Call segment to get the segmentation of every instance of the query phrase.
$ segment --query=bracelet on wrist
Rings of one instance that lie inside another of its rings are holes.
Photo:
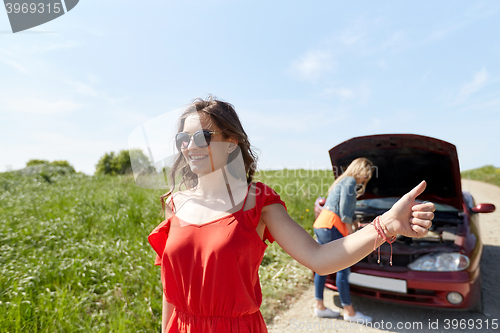
[[[393,254],[392,243],[396,240],[396,236],[393,235],[389,233],[387,229],[380,221],[380,216],[377,216],[373,221],[372,223],[377,233],[377,237],[375,238],[374,247],[374,252],[377,248],[376,244],[379,237],[380,237],[385,241],[389,243],[391,248],[390,260],[390,264],[392,267],[392,252]],[[378,247],[378,258],[377,263],[380,263],[380,247]],[[386,234],[386,233],[390,235],[392,236],[389,239]],[[385,227],[385,232],[384,230]]]

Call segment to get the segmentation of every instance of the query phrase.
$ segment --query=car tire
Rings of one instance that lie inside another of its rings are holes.
[[[343,307],[341,303],[340,296],[338,293],[339,292],[336,292],[333,297],[333,302],[336,307],[342,309]]]

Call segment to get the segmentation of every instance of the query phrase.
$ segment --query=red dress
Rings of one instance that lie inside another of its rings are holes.
[[[246,332],[251,333],[268,332],[259,309],[262,301],[262,296],[258,272],[267,245],[259,236],[256,230],[264,206],[279,203],[286,208],[285,204],[274,190],[262,183],[256,183],[256,203],[252,209],[245,211],[241,210],[228,216],[199,225],[180,226],[178,217],[174,215],[157,226],[147,238],[157,254],[155,265],[161,265],[161,276],[164,294],[167,301],[176,306],[167,328],[167,332]],[[270,242],[275,241],[266,227],[264,237]]]

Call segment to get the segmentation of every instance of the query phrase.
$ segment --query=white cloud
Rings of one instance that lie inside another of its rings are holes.
[[[500,98],[491,98],[493,99],[484,98],[483,100],[479,101],[479,102],[466,107],[460,111],[463,113],[471,111],[474,111],[476,115],[485,114],[491,114],[493,113],[500,114]]]
[[[79,44],[73,41],[63,43],[37,44],[26,47],[21,44],[16,44],[8,50],[0,49],[0,62],[4,63],[25,74],[30,74],[29,69],[20,62],[29,63],[33,62],[33,59],[30,59],[29,55],[43,53],[51,51],[56,50],[71,48],[78,46]]]
[[[430,69],[429,71],[428,69],[415,84],[415,89],[419,89],[427,85],[428,85],[428,80],[431,73]]]
[[[74,91],[79,94],[87,96],[98,97],[99,93],[90,86],[84,83],[76,81],[67,81],[68,84],[74,87]]]
[[[355,92],[351,89],[343,87],[338,88],[336,87],[327,87],[329,88],[325,88],[321,94],[323,96],[329,98],[333,96],[339,97],[342,100],[349,100],[355,97]]]
[[[96,75],[92,73],[87,73],[86,76],[87,80],[91,83],[96,84],[100,82],[101,81],[99,77]]]
[[[461,23],[456,23],[449,26],[431,31],[427,38],[425,38],[425,41],[433,42],[438,41],[445,38],[449,35],[453,33],[463,27],[466,24],[463,22],[459,22]]]
[[[291,133],[304,133],[314,128],[315,124],[318,120],[317,117],[305,112],[301,114],[294,114],[290,113],[285,115],[281,115],[276,113],[264,113],[253,111],[251,118],[246,119],[246,126],[250,127],[264,128],[272,129],[274,134],[278,135],[282,132]]]
[[[466,95],[467,96],[477,91],[484,86],[488,78],[488,74],[484,68],[482,70],[476,73],[475,74],[473,80],[462,87],[460,94]]]
[[[330,99],[334,97],[338,98],[342,101],[347,102],[358,102],[362,104],[368,101],[371,96],[372,91],[367,82],[363,81],[358,86],[353,88],[332,86],[324,88],[322,92],[318,95],[323,98]]]
[[[17,43],[10,47],[9,55],[19,57],[22,56],[44,53],[56,50],[75,48],[83,44],[82,43],[73,41],[67,41],[69,42],[55,43],[41,43],[43,42],[35,43]]]
[[[0,104],[4,112],[18,112],[32,114],[55,114],[68,112],[72,111],[81,107],[82,106],[71,100],[57,100],[53,101],[31,97],[27,98],[8,98],[0,100]]]
[[[364,39],[363,38],[365,34],[359,31],[344,31],[344,32],[340,37],[340,41],[345,44],[354,44],[359,42]]]
[[[112,97],[105,91],[101,89],[95,89],[92,85],[78,81],[74,80],[67,80],[66,83],[73,87],[73,91],[74,93],[88,97],[94,97],[100,99],[104,101],[110,105],[116,105],[129,99],[128,96],[118,98]],[[87,77],[89,82],[94,85],[98,83],[99,79],[94,75],[89,74]]]
[[[380,59],[377,63],[377,64],[380,68],[385,69],[389,68],[389,67],[386,61],[384,60],[386,59]]]
[[[438,22],[441,24],[447,24],[443,26],[432,30],[424,40],[424,42],[435,42],[444,39],[460,30],[465,28],[478,21],[483,21],[497,14],[500,10],[498,3],[492,2],[491,3],[485,2],[469,2],[470,6],[465,10],[457,15],[452,15],[446,18],[446,22]]]
[[[30,138],[33,139],[39,143],[50,144],[58,143],[63,142],[67,142],[69,138],[65,137],[64,136],[64,135],[60,133],[48,132],[35,132],[30,135]]]
[[[364,57],[383,53],[388,50],[395,52],[399,52],[405,49],[408,43],[407,33],[403,30],[398,30],[394,31],[394,28],[390,28],[391,32],[387,32],[388,23],[385,19],[381,18],[368,19],[364,18],[359,18],[341,30],[334,33],[330,39],[329,43],[332,50],[338,50],[341,52],[347,50],[356,55]],[[386,65],[384,61],[384,66]]]
[[[346,45],[361,44],[365,44],[368,36],[375,26],[379,26],[377,20],[373,21],[372,20],[368,21],[364,18],[358,18],[346,27],[341,30],[338,39],[341,43]]]
[[[1,49],[0,50],[0,62],[10,66],[24,74],[30,74],[30,72],[27,67],[18,62],[19,58],[20,57],[16,57],[16,54],[9,50]]]
[[[331,57],[330,53],[323,51],[317,50],[309,51],[297,61],[292,62],[291,69],[294,74],[301,80],[314,82],[320,78],[324,74],[333,70],[335,64]]]
[[[368,120],[366,128],[368,130],[376,130],[380,129],[383,122],[382,119],[375,117],[376,118],[372,118],[369,122]]]
[[[51,51],[56,50],[72,48],[76,47],[80,45],[80,43],[73,41],[68,41],[70,42],[60,43],[52,43],[44,45],[45,44],[39,45],[35,45],[30,48],[29,51],[35,53],[42,53]]]
[[[472,94],[478,91],[485,86],[488,80],[488,74],[485,68],[480,71],[475,73],[473,79],[469,82],[465,84],[461,87],[459,92],[455,100],[452,104],[453,105],[459,104],[463,102]]]
[[[29,70],[24,66],[15,61],[3,59],[0,59],[0,61],[6,64],[23,73],[24,74],[30,74]]]

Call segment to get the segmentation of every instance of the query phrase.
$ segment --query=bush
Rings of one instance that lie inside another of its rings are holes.
[[[42,169],[43,171],[50,170],[50,172],[54,172],[55,169],[59,174],[74,173],[76,172],[74,168],[68,161],[64,160],[58,160],[50,162],[48,160],[32,159],[26,163],[26,168],[19,171],[24,174],[42,173]]]
[[[113,152],[106,153],[101,157],[96,166],[96,174],[120,175],[129,174],[133,173],[131,159],[131,153],[133,157],[135,162],[135,166],[147,170],[151,174],[154,170],[148,157],[144,154],[142,150],[138,149],[133,149],[131,150],[121,150],[117,155]]]
[[[37,165],[43,164],[47,164],[50,162],[46,160],[32,159],[30,160],[26,163],[26,165],[27,167]]]
[[[105,174],[114,175],[116,174],[114,168],[113,162],[114,156],[114,152],[109,152],[111,153],[106,153],[101,157],[96,166],[96,170],[95,174]]]
[[[58,167],[66,167],[72,169],[74,173],[75,171],[72,165],[70,165],[68,161],[64,160],[57,160],[49,163],[51,165]]]
[[[66,167],[68,166],[56,166],[49,164],[39,164],[37,165],[28,166],[20,170],[14,171],[15,174],[21,176],[39,175],[47,182],[51,183],[55,180],[59,179],[60,177],[64,177],[68,175],[76,174],[76,173],[72,166]]]
[[[116,170],[116,174],[128,174],[132,173],[131,159],[129,150],[121,150],[118,154],[113,160],[114,169]]]

